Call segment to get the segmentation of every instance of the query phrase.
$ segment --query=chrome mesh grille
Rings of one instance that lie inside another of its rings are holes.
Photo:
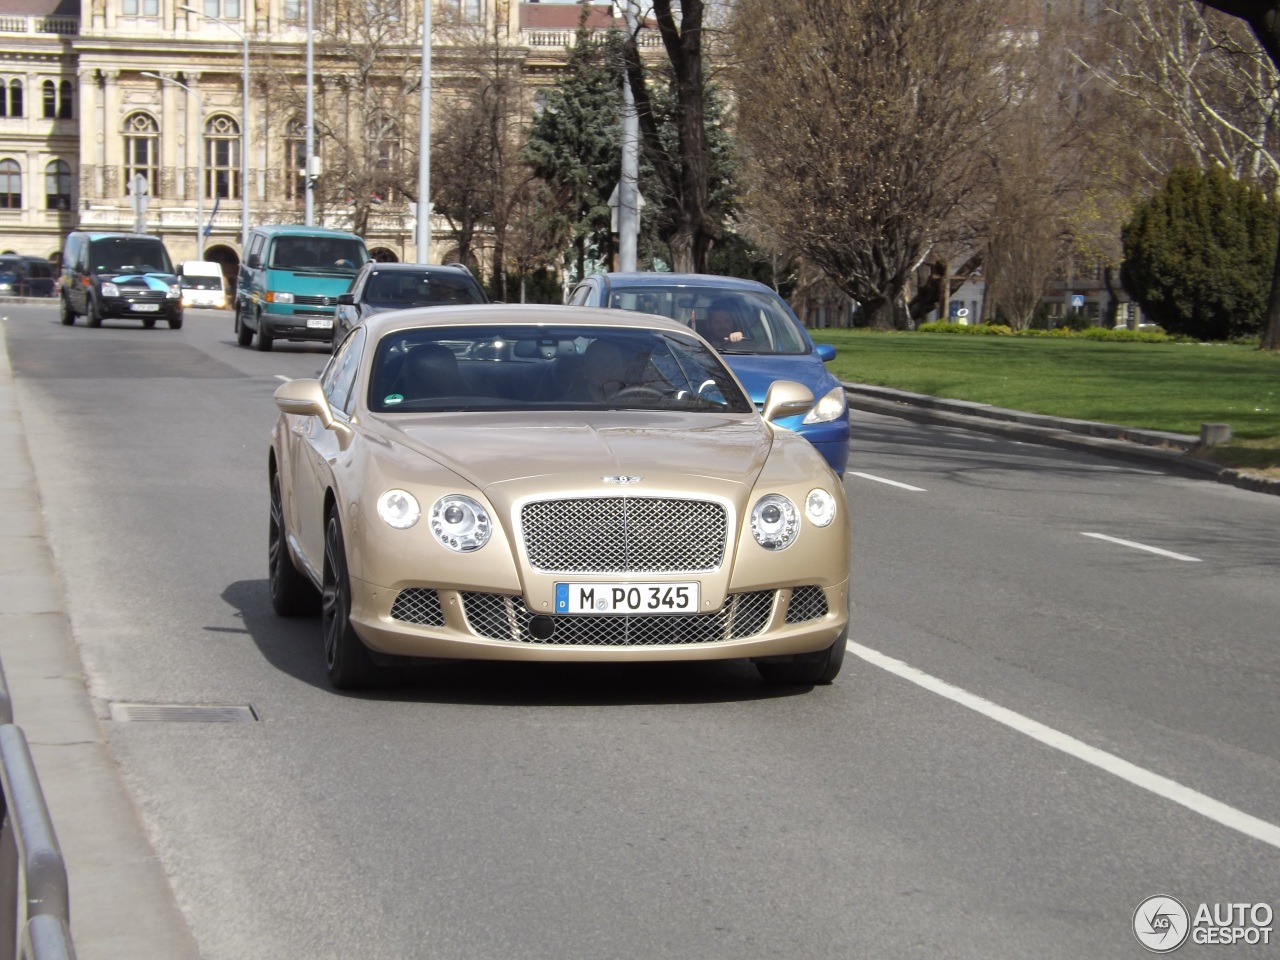
[[[785,620],[789,624],[819,619],[827,615],[828,611],[825,592],[818,586],[803,586],[794,589],[789,603]]]
[[[633,497],[601,497],[530,502],[522,507],[521,518],[524,545],[532,566],[539,572],[561,574],[611,574],[696,573],[716,570],[725,556],[727,525],[726,509],[720,504],[708,501]]]
[[[462,593],[463,608],[471,630],[480,636],[502,641],[581,646],[630,646],[711,643],[759,634],[767,625],[774,599],[773,590],[730,595],[724,608],[716,613],[630,616],[626,615],[584,615],[547,617],[553,624],[551,635],[545,639],[536,638],[529,630],[534,617],[519,596],[477,593]]]
[[[397,596],[392,606],[390,614],[393,619],[424,626],[442,626],[445,622],[437,591],[431,589],[417,588],[410,588],[401,591]]]

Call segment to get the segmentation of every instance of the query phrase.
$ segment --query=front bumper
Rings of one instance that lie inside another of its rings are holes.
[[[333,339],[333,313],[324,314],[317,311],[302,313],[267,312],[265,310],[259,314],[259,321],[262,330],[269,338],[286,340],[330,343]]]
[[[127,297],[104,297],[99,301],[102,314],[106,317],[139,319],[156,318],[168,320],[181,318],[183,309],[181,299],[156,299],[125,296]]]
[[[847,581],[825,587],[800,585],[734,596],[720,610],[701,614],[654,616],[536,616],[524,607],[523,597],[422,587],[384,588],[352,578],[351,623],[366,645],[382,654],[420,658],[582,662],[709,660],[780,656],[827,649],[848,626]],[[540,620],[537,630],[529,630],[533,620]],[[405,603],[405,595],[412,592],[412,604]]]

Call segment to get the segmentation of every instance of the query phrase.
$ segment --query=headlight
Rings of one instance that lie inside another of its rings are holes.
[[[431,507],[430,524],[433,533],[441,544],[452,550],[463,553],[475,551],[483,547],[489,540],[492,530],[491,521],[484,507],[475,500],[465,495],[453,494],[441,498]]]
[[[400,489],[392,489],[382,493],[377,502],[377,512],[382,520],[395,529],[409,529],[419,520],[421,512],[419,504],[412,494]]]
[[[819,527],[827,527],[836,516],[836,499],[824,489],[815,488],[807,495],[805,503],[805,514],[809,521]]]
[[[785,497],[774,493],[761,498],[753,508],[750,519],[751,529],[756,542],[767,550],[783,550],[794,541],[799,529],[799,517],[795,506]]]
[[[830,422],[840,418],[845,414],[847,401],[844,386],[838,386],[827,393],[810,409],[801,423],[806,424]]]
[[[101,285],[101,295],[108,297],[119,297],[119,288],[115,283],[107,282],[103,282]]]
[[[181,297],[181,289],[179,285],[173,284],[168,287],[167,299],[176,299]]]
[[[266,300],[269,302],[294,304],[294,294],[290,292],[278,291],[266,291]]]

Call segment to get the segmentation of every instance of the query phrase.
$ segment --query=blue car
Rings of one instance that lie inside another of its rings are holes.
[[[643,312],[675,319],[690,326],[716,347],[759,409],[771,382],[784,379],[802,383],[812,391],[816,401],[808,413],[776,421],[811,441],[839,476],[847,467],[850,432],[847,399],[840,381],[823,366],[837,354],[830,345],[815,345],[788,305],[773,289],[754,281],[709,274],[635,273],[601,273],[584,279],[572,290],[567,303]]]

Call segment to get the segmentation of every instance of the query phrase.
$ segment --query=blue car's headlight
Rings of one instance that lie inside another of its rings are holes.
[[[830,422],[841,418],[846,415],[847,405],[846,395],[843,386],[836,386],[815,403],[805,416],[802,423],[807,424]]]

